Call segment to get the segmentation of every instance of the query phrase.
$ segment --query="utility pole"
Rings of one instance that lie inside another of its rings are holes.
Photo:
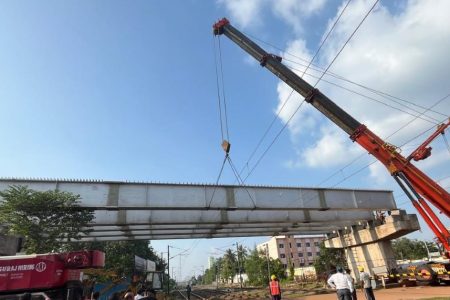
[[[170,246],[168,244],[167,249],[167,268],[168,272],[166,273],[168,273],[167,288],[167,295],[169,295],[169,291],[170,275],[170,259],[169,250]]]
[[[236,251],[237,255],[238,271],[239,274],[240,288],[242,292],[242,283],[241,270],[239,254],[239,247],[237,241],[236,244]]]
[[[268,271],[268,277],[270,282],[270,276],[271,278],[270,272],[271,274],[270,269],[270,261],[269,256],[268,245],[267,243],[265,244],[266,252],[267,265]]]
[[[429,249],[427,244],[426,241],[423,241],[424,244],[427,252],[428,260],[429,262],[431,259]]]

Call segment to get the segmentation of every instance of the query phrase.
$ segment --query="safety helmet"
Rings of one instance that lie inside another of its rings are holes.
[[[277,279],[276,275],[271,275],[271,279],[273,280]]]
[[[365,271],[364,270],[364,267],[362,266],[358,266],[358,270],[361,272]]]

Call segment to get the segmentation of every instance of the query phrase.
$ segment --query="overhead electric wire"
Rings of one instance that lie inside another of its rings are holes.
[[[259,164],[264,157],[276,141],[287,126],[297,112],[301,107],[305,101],[306,100],[302,100],[302,101],[299,106],[298,106],[294,112],[283,126],[276,135],[272,141],[266,149],[259,158],[255,164],[247,175],[244,179],[243,182],[245,182]]]
[[[221,104],[222,100],[220,94],[220,85],[219,74],[217,64],[217,50],[216,43],[214,37],[214,58],[216,75],[217,93],[219,105],[219,113],[220,121],[221,137],[223,142],[226,134],[226,138],[229,142],[229,136],[227,116],[226,103],[224,83],[224,79],[222,63],[222,58],[220,42],[220,38],[218,36],[219,42],[219,46],[218,48],[220,60],[220,67],[221,75],[222,91],[224,106],[224,110],[225,120],[223,120],[222,111],[222,106]],[[228,156],[228,152],[226,152],[215,184],[214,189],[208,204],[207,207],[210,208],[211,204],[214,199],[215,193],[217,189],[219,181],[223,172],[224,167]],[[223,127],[225,121],[225,123],[225,130]]]
[[[300,65],[306,68],[311,65],[309,68],[315,71],[322,73],[325,69],[311,62],[311,61],[289,52],[286,52],[284,49],[248,33],[244,33],[253,39],[261,43],[271,47],[284,53],[295,58],[305,62],[306,64],[299,63],[299,61],[291,60],[285,56],[281,55],[284,61],[292,62],[292,63]],[[420,105],[413,102],[388,93],[371,88],[364,85],[348,79],[340,75],[335,73],[328,70],[325,73],[330,76],[347,82],[362,88],[368,90],[381,96],[387,98],[392,98],[402,102],[408,103],[409,105],[417,107],[421,109],[426,109],[426,107]],[[438,111],[431,110],[429,111],[440,115],[445,117],[446,115]],[[303,72],[303,70],[298,70],[299,72]],[[316,79],[319,77],[315,77]]]
[[[302,79],[305,73],[309,68],[315,59],[325,43],[339,21],[341,17],[351,1],[352,0],[348,0],[346,4],[336,20],[335,21],[323,40],[322,41],[320,45],[316,51],[314,55],[308,64],[303,73],[304,74],[301,75]]]
[[[447,147],[447,149],[449,152],[450,154],[450,145],[447,139],[445,134],[442,135],[442,136]]]
[[[235,174],[236,178],[240,184],[245,190],[250,198],[254,206],[255,209],[256,207],[256,203],[252,196],[248,190],[239,174],[230,157],[228,155],[228,161],[231,167],[234,174]]]
[[[330,71],[327,71],[326,74],[332,77],[346,82],[357,86],[361,88],[369,91],[391,101],[394,99],[403,102],[421,109],[428,109],[421,105],[417,104],[413,102],[385,92],[377,90],[346,78]],[[291,60],[283,56],[281,56],[283,60],[306,68],[307,65],[298,62],[294,60]],[[320,67],[309,67],[309,69],[318,72],[322,72],[325,70]],[[438,111],[434,110],[429,110],[429,111],[440,115],[445,117],[447,115]],[[303,70],[295,68],[291,66],[291,68],[300,72],[303,72]],[[314,77],[312,74],[308,73],[306,74],[316,79],[319,77]],[[407,105],[401,104],[396,101],[394,102],[409,108]]]
[[[227,160],[228,155],[225,155],[220,171],[215,184],[214,187],[214,189],[209,202],[207,207],[210,208],[211,204],[214,199],[214,197],[216,190],[218,186],[219,181],[221,177],[225,164]]]
[[[249,163],[256,153],[259,148],[275,122],[278,118],[281,112],[287,103],[290,99],[294,91],[293,88],[284,102],[283,102],[282,106],[274,117],[262,136],[258,142],[256,146],[252,152],[244,165],[239,173],[239,175],[241,175],[245,168]]]
[[[391,105],[384,102],[380,100],[361,93],[338,84],[324,79],[320,80],[322,81],[339,88],[360,96],[368,99],[388,107],[397,110],[415,117],[417,117],[417,115],[411,113],[400,108]],[[403,104],[396,102],[396,103],[414,111],[418,113],[419,113],[419,118],[423,120],[434,124],[437,125],[440,121],[429,116],[426,116],[429,118],[434,120],[434,121],[422,118],[423,112],[418,111],[411,108]],[[320,78],[316,76],[308,73],[306,74],[314,78]],[[292,69],[297,71],[301,71],[297,69],[292,67],[293,66],[287,65]]]
[[[253,157],[265,138],[282,111],[287,103],[290,99],[295,89],[292,89],[287,98],[283,103],[281,108],[280,108],[261,138],[260,139],[255,148],[249,157],[249,158],[242,168],[238,175],[240,175]],[[318,48],[312,58],[309,62],[303,73],[300,77],[302,78],[317,56],[323,46],[339,21],[341,17],[351,1],[352,0],[348,0],[346,4],[336,20],[335,21]]]
[[[400,131],[404,128],[406,127],[419,118],[419,116],[415,116],[414,118],[409,121],[401,127],[395,131],[386,138],[387,139],[391,137]],[[436,106],[443,101],[449,97],[450,97],[450,93],[436,102],[431,106],[423,112],[421,113],[424,114],[432,108]]]
[[[314,87],[316,87],[321,80],[325,74],[334,63],[346,46],[363,23],[379,1],[380,0],[376,0],[373,5],[352,33],[338,52],[325,70],[322,74],[318,80],[315,84]]]

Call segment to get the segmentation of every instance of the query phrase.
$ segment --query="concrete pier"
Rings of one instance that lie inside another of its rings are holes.
[[[328,235],[329,237],[325,242],[326,248],[344,248],[348,264],[354,276],[359,280],[359,275],[358,266],[363,266],[365,270],[372,274],[382,274],[397,266],[392,247],[391,240],[421,229],[416,214],[408,214],[403,210],[394,210],[387,216],[379,220],[367,222],[366,224],[351,226]]]

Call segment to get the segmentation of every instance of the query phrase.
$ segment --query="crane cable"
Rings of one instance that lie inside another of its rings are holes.
[[[218,40],[218,47],[216,47],[215,37],[213,37],[214,41],[214,53],[215,67],[217,90],[219,114],[220,119],[220,123],[222,142],[222,147],[225,153],[224,159],[221,166],[218,176],[215,183],[213,192],[207,206],[208,210],[210,208],[212,203],[222,174],[224,169],[225,163],[228,162],[240,185],[244,187],[255,207],[256,207],[256,203],[248,190],[244,185],[244,183],[240,177],[230,157],[229,153],[231,145],[230,142],[230,138],[228,126],[228,122],[227,109],[225,88],[224,79],[223,64],[221,46],[220,40],[220,36],[217,36]],[[218,58],[217,56],[217,52],[219,52]],[[219,66],[220,68],[220,75],[219,72]],[[222,88],[220,90],[220,84]]]
[[[215,36],[213,36],[213,44],[214,60],[216,79],[217,93],[219,114],[220,128],[221,132],[222,144],[225,151],[225,156],[222,163],[220,170],[215,183],[213,192],[209,201],[208,200],[207,208],[210,208],[212,202],[218,186],[221,177],[224,169],[225,164],[229,155],[230,146],[229,141],[229,135],[227,115],[226,102],[224,82],[223,69],[221,49],[220,42],[220,38],[221,37],[217,36],[218,40],[218,47],[216,44]],[[218,59],[220,63],[220,77],[219,74]],[[219,52],[219,59],[217,56],[217,52]],[[219,87],[222,85],[222,88]],[[219,76],[221,79],[220,81]]]
[[[346,4],[342,10],[332,26],[328,32],[324,39],[321,43],[319,47],[316,51],[313,57],[308,64],[305,69],[303,73],[300,77],[303,78],[303,77],[315,59],[325,43],[339,21],[344,12],[348,6],[350,4],[351,0],[348,0]]]
[[[251,175],[262,159],[267,153],[272,146],[287,126],[294,116],[298,111],[305,101],[304,99],[297,107],[294,112],[281,129],[277,134],[269,145],[260,157],[247,176],[245,177],[244,182],[247,180],[250,175]],[[335,61],[353,36],[368,16],[375,6],[379,1],[380,0],[376,0],[370,10],[369,10],[361,21],[346,41],[340,50],[333,59],[331,63],[330,63],[314,86],[315,88],[324,75]]]
[[[216,44],[215,36],[213,36],[214,54],[216,81],[217,93],[219,113],[221,134],[222,141],[226,139],[229,141],[229,137],[228,122],[226,101],[225,92],[224,80],[223,69],[222,56],[221,51],[220,36],[217,36],[218,42],[218,47]],[[218,63],[220,66],[220,76],[219,74],[219,70]],[[219,57],[217,57],[217,52],[219,52]]]
[[[321,76],[315,84],[314,87],[316,87],[321,80],[325,74],[330,68],[339,56],[346,46],[351,39],[358,30],[363,23],[379,1],[380,0],[376,0],[373,5],[352,33],[348,38],[344,44],[338,52],[325,70],[322,74]]]
[[[389,100],[391,98],[408,104],[422,109],[426,109],[426,107],[420,105],[413,102],[385,92],[377,90],[346,78],[342,76],[328,70],[326,74],[337,79],[347,82],[374,93]],[[246,35],[259,42],[271,47],[275,49],[283,52],[288,55],[305,62],[309,64],[310,60],[301,57],[289,52],[283,51],[285,50],[273,44],[268,42],[248,33],[245,33]],[[290,59],[285,56],[281,56],[283,61],[287,61],[305,67],[308,65],[306,65]],[[323,72],[325,69],[313,63],[311,65],[315,67],[308,68],[318,72]],[[435,110],[430,110],[430,112],[446,117],[447,115]],[[303,69],[298,71],[303,72]]]
[[[333,177],[340,173],[343,174],[343,170],[348,167],[368,153],[364,152],[349,163],[336,171],[329,176],[318,184],[317,187],[331,179]],[[352,177],[378,161],[379,160],[375,160],[364,166],[350,174],[351,175],[346,176],[335,184],[328,188],[333,188]],[[434,124],[433,126],[422,132],[417,135],[409,140],[403,143],[399,148],[401,148],[431,130],[435,128]],[[419,118],[417,115],[415,118],[409,121],[398,129],[382,140],[384,140],[391,137],[398,132],[406,127]],[[422,113],[423,114],[437,105],[449,97],[450,97],[450,93],[444,97],[440,99]],[[308,199],[305,203],[306,203],[315,199],[313,197],[312,199]],[[442,123],[446,120],[444,120],[439,123]],[[450,146],[449,151],[450,153]]]
[[[402,112],[410,115],[415,117],[418,116],[414,114],[400,108],[391,105],[380,100],[351,89],[330,81],[323,79],[321,79],[321,81],[352,93],[360,96],[388,107]],[[398,104],[419,114],[419,118],[430,123],[432,123],[436,125],[440,122],[439,120],[434,118],[427,115],[425,115],[428,119],[422,118],[423,112],[419,111],[397,101],[391,99],[385,98],[387,99]],[[316,79],[320,77],[318,77],[309,73],[305,73],[309,76]],[[301,71],[289,65],[286,66],[288,66],[293,70],[297,71]]]
[[[267,135],[277,119],[278,119],[281,112],[284,108],[293,94],[294,90],[293,88],[274,117],[257,144],[239,173],[237,174],[241,175],[245,168],[249,163],[261,145],[263,141]],[[344,12],[347,8],[351,0],[348,0],[346,4],[335,21],[332,26],[329,30],[319,46],[311,60],[309,62],[307,67],[305,68],[304,72],[300,77],[302,78],[317,56],[320,51],[339,21]],[[304,103],[301,102],[300,106]],[[249,176],[247,175],[246,179]],[[273,144],[274,140],[272,143]]]

